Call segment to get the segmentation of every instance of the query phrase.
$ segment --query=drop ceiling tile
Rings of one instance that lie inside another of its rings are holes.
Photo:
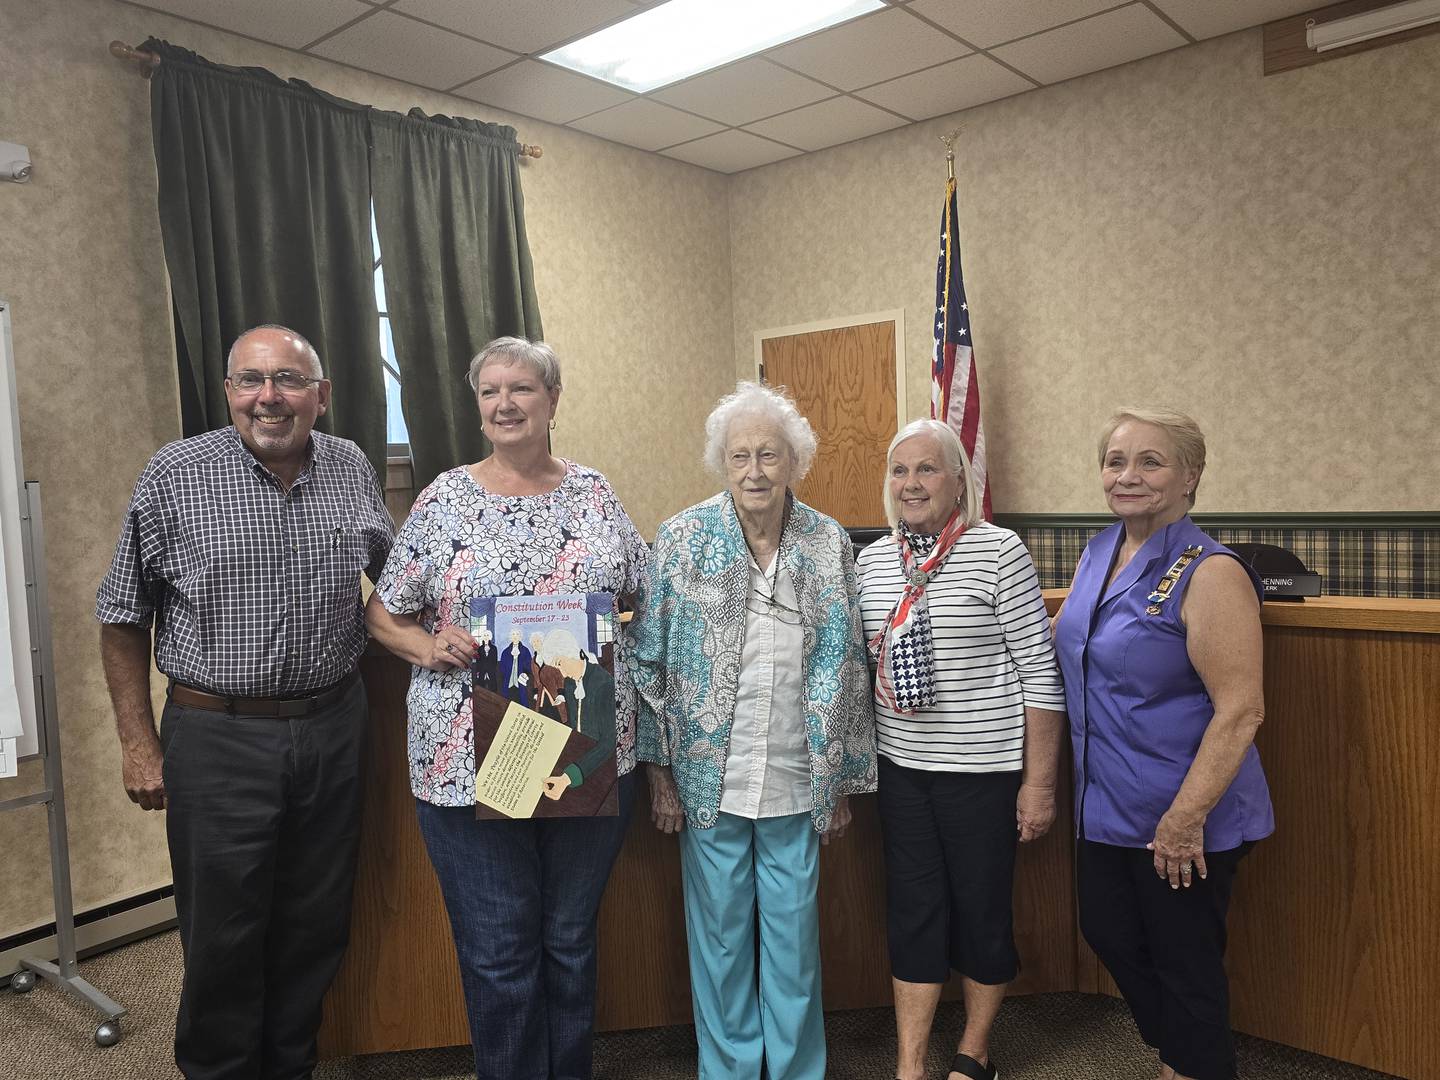
[[[798,151],[744,131],[728,130],[662,151],[665,155],[723,173],[733,173],[756,167],[797,155]]]
[[[1293,15],[1303,13],[1324,5],[1324,0],[1155,0],[1155,5],[1178,24],[1187,32],[1200,39],[1212,37]]]
[[[833,86],[848,90],[890,79],[964,55],[971,50],[902,9],[889,8],[769,51],[766,55],[785,65]]]
[[[920,120],[955,112],[1035,88],[1034,84],[985,56],[973,54],[955,61],[857,91],[855,95],[916,120]]]
[[[581,36],[601,25],[635,13],[637,9],[625,0],[526,0],[522,3],[511,0],[399,0],[392,8],[517,52],[533,53],[546,51],[550,46]]]
[[[833,91],[819,83],[762,59],[750,59],[694,78],[650,95],[654,98],[731,125],[738,125],[786,111],[832,96]]]
[[[144,0],[145,6],[218,28],[247,35],[265,41],[292,48],[300,48],[373,9],[357,0],[312,0],[304,4],[295,3],[277,4],[267,0]]]
[[[1134,4],[1123,8],[993,49],[992,55],[1042,83],[1054,83],[1121,64],[1187,44],[1186,39],[1142,4]]]
[[[352,66],[420,85],[443,90],[476,78],[516,58],[512,54],[382,9],[370,17],[320,43],[311,52]]]
[[[909,8],[942,26],[979,48],[986,48],[1039,32],[1116,6],[1117,0],[1044,0],[1040,2],[1017,2],[1013,0],[913,0]]]
[[[457,88],[454,92],[458,95],[494,107],[559,124],[563,124],[630,99],[632,95],[600,82],[532,60],[526,60]]]
[[[656,150],[718,131],[723,126],[713,122],[647,99],[636,99],[576,121],[569,126],[603,137],[646,150]]]
[[[902,125],[905,120],[854,98],[837,97],[829,100],[748,125],[748,130],[806,150],[815,150],[853,140]]]

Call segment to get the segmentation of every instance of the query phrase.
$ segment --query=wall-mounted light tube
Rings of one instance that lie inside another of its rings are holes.
[[[1394,34],[1440,21],[1440,0],[1406,0],[1400,3],[1322,23],[1308,22],[1306,30],[1307,46],[1318,53]]]

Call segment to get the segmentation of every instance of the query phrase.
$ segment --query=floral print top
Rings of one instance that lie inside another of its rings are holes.
[[[598,471],[567,461],[564,479],[552,492],[533,496],[502,496],[487,491],[462,467],[444,472],[420,494],[398,536],[375,590],[387,609],[394,614],[418,614],[427,632],[452,623],[469,628],[471,598],[596,592],[627,594],[638,591],[648,564],[648,549],[606,479]],[[407,697],[409,766],[412,792],[417,798],[441,806],[473,806],[476,765],[471,708],[470,670],[438,672],[415,666]],[[635,714],[633,686],[616,651],[617,775],[632,771],[635,761]]]

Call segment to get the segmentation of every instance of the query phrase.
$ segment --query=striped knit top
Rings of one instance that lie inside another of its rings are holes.
[[[930,771],[987,772],[1016,771],[1022,769],[1025,706],[1064,712],[1065,700],[1043,599],[1031,557],[1016,533],[983,521],[967,530],[956,543],[939,572],[926,587],[934,644],[935,706],[907,715],[875,705],[878,752],[901,766]],[[888,535],[866,547],[857,558],[862,616],[867,643],[878,633],[903,588],[899,550]]]

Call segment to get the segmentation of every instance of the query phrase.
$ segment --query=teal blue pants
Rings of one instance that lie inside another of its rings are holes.
[[[699,1055],[699,1080],[760,1080],[763,1060],[769,1080],[823,1080],[826,1060],[822,1007],[817,896],[819,844],[809,813],[755,820],[722,813],[712,829],[685,829],[680,837],[691,980]],[[757,916],[759,935],[759,971],[756,967]]]

